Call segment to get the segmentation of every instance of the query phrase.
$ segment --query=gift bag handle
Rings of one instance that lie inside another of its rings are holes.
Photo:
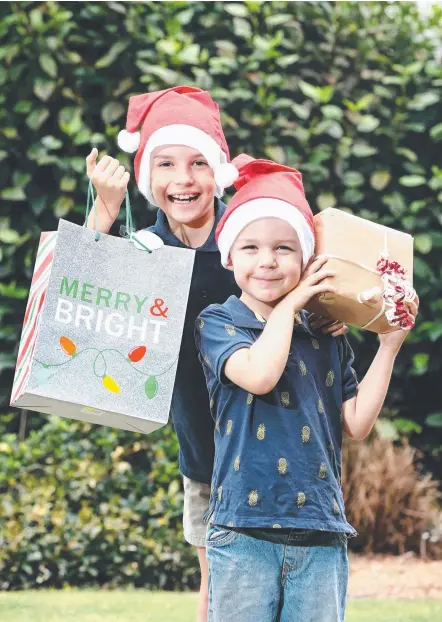
[[[94,188],[92,182],[89,180],[87,195],[87,202],[84,226],[87,227],[87,222],[92,208],[93,209],[95,229],[95,240],[98,241],[100,236],[98,229],[98,225],[99,223],[94,194]],[[126,191],[125,197],[126,217],[125,236],[130,238],[134,230],[130,200],[128,191]]]

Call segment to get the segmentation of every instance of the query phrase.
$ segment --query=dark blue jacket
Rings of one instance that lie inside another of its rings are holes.
[[[234,280],[232,272],[222,267],[218,248],[215,239],[215,229],[226,207],[222,201],[215,199],[215,221],[214,226],[205,244],[197,249],[191,283],[182,341],[171,409],[171,413],[179,444],[179,464],[181,472],[186,476],[199,482],[210,483],[213,469],[214,451],[214,424],[210,411],[206,383],[195,345],[194,334],[195,321],[200,312],[210,304],[223,302],[232,294],[241,294]],[[161,237],[166,245],[187,248],[170,230],[166,216],[162,211],[158,210],[156,223],[148,229]]]

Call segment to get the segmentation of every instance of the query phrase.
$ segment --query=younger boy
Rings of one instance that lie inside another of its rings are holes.
[[[294,622],[334,622],[344,620],[348,569],[346,539],[356,533],[346,519],[341,484],[341,447],[343,430],[352,439],[363,440],[372,428],[385,399],[395,358],[407,333],[401,330],[380,336],[380,349],[359,387],[352,365],[354,356],[345,337],[332,338],[314,331],[303,308],[313,295],[335,291],[325,280],[335,274],[327,268],[327,258],[312,259],[314,248],[313,216],[304,195],[301,176],[296,170],[270,162],[241,156],[237,161],[240,172],[236,193],[217,228],[217,238],[223,264],[233,272],[242,296],[231,296],[224,304],[210,305],[196,321],[196,340],[204,370],[215,423],[215,457],[206,547],[209,566],[209,610],[214,622]]]

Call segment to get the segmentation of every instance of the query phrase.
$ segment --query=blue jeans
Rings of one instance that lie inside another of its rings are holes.
[[[307,539],[309,532],[296,530],[287,539],[296,539],[296,546],[289,544],[277,544],[252,537],[224,527],[215,526],[208,529],[206,543],[209,568],[209,607],[208,622],[344,622],[348,575],[347,543],[345,534],[334,534],[326,543],[312,546],[302,546],[302,538]]]

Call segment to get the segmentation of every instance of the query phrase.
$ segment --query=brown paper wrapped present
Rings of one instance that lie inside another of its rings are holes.
[[[329,208],[315,216],[316,241],[315,254],[329,256],[327,268],[335,271],[337,275],[328,281],[338,290],[336,294],[328,293],[322,294],[309,302],[307,308],[317,314],[326,315],[337,320],[378,333],[389,332],[405,326],[399,317],[406,303],[413,300],[415,293],[412,287],[413,263],[413,240],[412,236],[355,216],[334,208]]]

